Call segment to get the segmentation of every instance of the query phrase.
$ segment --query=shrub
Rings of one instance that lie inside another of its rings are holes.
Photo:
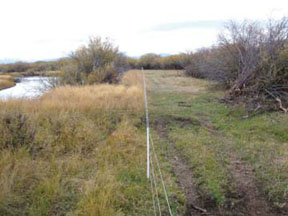
[[[32,144],[34,139],[35,132],[33,128],[29,126],[29,122],[27,116],[24,115],[19,113],[13,113],[11,114],[6,114],[6,116],[5,117],[1,115],[0,120],[1,121],[0,132],[1,137],[0,144],[0,149],[11,148],[9,149],[14,149],[23,146],[28,146]]]
[[[103,40],[99,37],[91,37],[89,43],[89,44],[78,49],[71,55],[71,61],[63,67],[64,72],[63,81],[66,84],[83,84],[102,83],[106,82],[113,83],[117,82],[119,80],[120,74],[128,69],[128,64],[124,55],[119,52],[117,47],[115,47],[109,39]]]
[[[206,73],[206,68],[208,67],[208,63],[209,51],[211,50],[205,49],[201,49],[203,50],[199,50],[197,53],[193,54],[194,53],[187,54],[187,58],[191,58],[186,62],[185,69],[185,71],[187,75],[192,76],[198,78],[208,78],[208,73]]]
[[[241,23],[231,22],[227,24],[224,32],[220,34],[217,46],[207,49],[199,51],[191,55],[190,63],[186,67],[186,74],[201,78],[206,78],[217,81],[230,88],[228,100],[243,100],[248,106],[249,110],[263,110],[280,109],[287,112],[288,100],[288,78],[287,55],[288,31],[288,19],[284,18],[278,21],[269,20],[265,25],[263,23],[247,21]]]

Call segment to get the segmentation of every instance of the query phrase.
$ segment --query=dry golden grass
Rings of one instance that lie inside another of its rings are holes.
[[[4,75],[15,77],[21,77],[25,75],[23,74],[27,72],[10,72],[8,73],[4,73]]]
[[[152,82],[151,89],[152,91],[157,90],[157,92],[176,92],[187,93],[191,94],[192,93],[196,95],[200,92],[204,90],[209,86],[209,82],[190,77],[186,77],[183,70],[150,70],[146,72],[146,77]],[[177,86],[177,88],[174,87]]]
[[[13,77],[8,75],[0,75],[0,90],[3,89],[11,87],[15,85],[15,83]]]
[[[9,75],[0,75],[0,79],[3,80],[5,80],[14,81],[13,77]]]
[[[122,84],[126,86],[137,86],[141,88],[142,89],[143,82],[142,77],[142,72],[139,70],[132,70],[128,71],[128,72],[124,74],[123,78],[121,80],[121,84]]]
[[[92,109],[103,110],[133,110],[138,112],[142,109],[143,105],[142,91],[138,86],[126,87],[121,85],[117,86],[105,84],[101,85],[76,87],[67,86],[58,88],[53,90],[42,97],[39,102],[46,109],[50,109],[54,108],[64,110],[78,110],[87,111]]]
[[[143,104],[142,77],[141,71],[130,71],[125,73],[119,85],[97,85],[73,87],[65,86],[57,88],[34,100],[16,100],[0,101],[0,215],[81,215],[85,216],[136,215],[153,215],[150,186],[146,178],[146,164],[145,131],[141,126],[144,112]],[[163,176],[168,178],[169,195],[178,198],[178,192],[172,184],[172,178],[170,172],[165,172]],[[164,205],[164,197],[162,193],[160,202]],[[177,201],[172,201],[175,210]],[[163,214],[167,213],[163,209]]]
[[[32,112],[52,110],[54,109],[64,111],[96,111],[111,110],[115,111],[122,110],[127,111],[131,110],[134,112],[140,112],[143,108],[142,76],[140,72],[134,71],[130,71],[124,75],[122,85],[111,85],[107,84],[84,86],[65,86],[56,88],[45,94],[37,100],[12,100],[5,102],[0,102],[2,107],[9,107],[13,109],[20,109]]]
[[[0,102],[0,215],[104,215],[151,215],[151,198],[149,189],[145,176],[145,135],[134,125],[139,123],[143,114],[143,93],[139,74],[128,72],[123,78],[125,84],[115,85],[102,85],[75,87],[67,86],[57,88],[34,100],[12,100]]]

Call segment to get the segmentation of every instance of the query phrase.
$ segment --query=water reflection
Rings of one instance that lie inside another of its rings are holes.
[[[49,90],[51,86],[51,81],[57,79],[54,77],[21,77],[16,79],[18,80],[18,81],[15,86],[10,88],[6,89],[0,91],[0,99],[6,100],[9,99],[14,99],[27,98],[31,99],[32,98],[36,98],[42,95],[44,92]]]

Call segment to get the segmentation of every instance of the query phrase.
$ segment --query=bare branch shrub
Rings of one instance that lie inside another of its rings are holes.
[[[273,20],[269,20],[265,23],[246,21],[239,23],[231,21],[225,26],[225,30],[219,37],[217,46],[211,48],[204,51],[203,50],[193,54],[191,64],[186,67],[188,76],[189,75],[216,80],[230,88],[229,93],[229,99],[234,100],[241,100],[245,102],[250,110],[263,110],[280,109],[287,112],[288,100],[288,67],[287,63],[288,59],[288,46],[288,19],[284,17],[283,19],[277,21]]]

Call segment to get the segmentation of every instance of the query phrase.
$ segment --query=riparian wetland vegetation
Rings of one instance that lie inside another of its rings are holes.
[[[99,216],[122,215],[154,215],[150,183],[146,178],[146,140],[142,68],[146,76],[151,129],[173,215],[288,215],[288,209],[288,65],[288,19],[284,17],[280,20],[227,22],[215,45],[192,52],[163,56],[151,53],[135,58],[125,56],[111,40],[96,36],[90,38],[89,43],[72,52],[70,56],[53,61],[21,62],[0,65],[0,90],[15,86],[19,77],[42,76],[58,77],[51,80],[45,92],[38,98],[0,100],[0,215],[95,215]],[[160,210],[163,216],[169,214],[162,185],[157,184]],[[160,175],[156,174],[155,179],[160,182]]]

